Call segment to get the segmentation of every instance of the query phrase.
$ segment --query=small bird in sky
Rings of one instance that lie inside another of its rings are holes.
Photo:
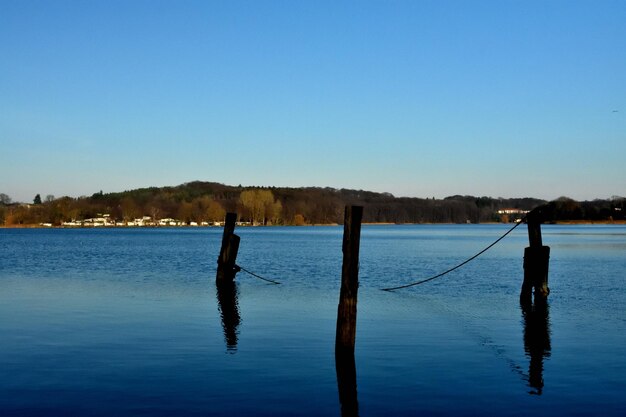
[[[612,110],[613,113],[615,113],[619,112],[619,110]]]

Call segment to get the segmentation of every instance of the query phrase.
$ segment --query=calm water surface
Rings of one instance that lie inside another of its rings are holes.
[[[0,229],[0,415],[210,415],[361,415],[524,415],[547,416],[626,415],[626,226],[543,226],[543,240],[551,249],[549,307],[544,311],[522,311],[518,299],[523,273],[522,258],[527,241],[525,227],[520,227],[489,252],[440,280],[395,292],[382,292],[380,288],[403,284],[439,273],[481,250],[509,228],[503,225],[364,226],[362,233],[357,338],[355,361],[341,360],[336,369],[334,341],[340,275],[342,227],[241,228],[240,265],[282,283],[274,286],[240,272],[235,288],[217,290],[214,279],[222,229],[42,229],[24,230]]]

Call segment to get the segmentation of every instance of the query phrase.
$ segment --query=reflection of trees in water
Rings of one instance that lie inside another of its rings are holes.
[[[218,307],[220,312],[223,329],[227,350],[236,352],[238,339],[238,327],[241,321],[241,318],[239,313],[237,293],[236,283],[232,281],[228,282],[219,282],[216,284],[217,292]]]
[[[524,332],[523,336],[525,353],[530,358],[528,384],[532,388],[530,394],[541,395],[544,385],[543,375],[544,359],[550,356],[551,352],[550,330],[549,319],[549,308],[547,302],[540,302],[533,305],[529,304],[521,304],[524,327]]]
[[[341,413],[342,417],[354,417],[358,416],[358,403],[356,377],[356,369],[354,353],[348,350],[336,349],[335,354],[335,359],[339,398],[341,406]]]

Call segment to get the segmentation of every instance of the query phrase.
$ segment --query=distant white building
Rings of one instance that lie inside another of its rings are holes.
[[[82,222],[81,221],[71,220],[73,221],[66,222],[62,222],[62,224],[61,225],[65,227],[78,227],[82,226]]]
[[[144,216],[141,218],[137,218],[132,221],[128,221],[128,226],[144,227],[145,226],[154,226],[155,224],[150,216]]]
[[[517,214],[526,214],[530,211],[526,210],[523,210],[514,208],[504,208],[506,209],[501,209],[496,212],[501,215],[506,214],[504,215]]]
[[[92,218],[86,219],[83,221],[83,225],[86,226],[98,227],[107,226],[114,226],[114,222],[109,219],[111,218],[107,217],[99,217],[97,218]]]
[[[170,218],[166,218],[159,220],[158,225],[163,226],[181,226],[185,224],[181,221],[176,219]]]

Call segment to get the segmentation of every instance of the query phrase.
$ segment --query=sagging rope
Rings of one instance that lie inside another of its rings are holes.
[[[280,282],[265,278],[246,269],[240,266],[241,265],[236,265],[240,270],[245,272],[252,276],[265,281],[273,284],[280,285]]]
[[[385,288],[381,289],[384,291],[392,291],[406,288],[422,284],[434,280],[443,276],[459,268],[473,260],[494,246],[526,220],[527,216],[525,216],[510,229],[496,240],[488,246],[473,256],[459,264],[441,273],[431,277],[422,280],[407,284],[395,287]]]

